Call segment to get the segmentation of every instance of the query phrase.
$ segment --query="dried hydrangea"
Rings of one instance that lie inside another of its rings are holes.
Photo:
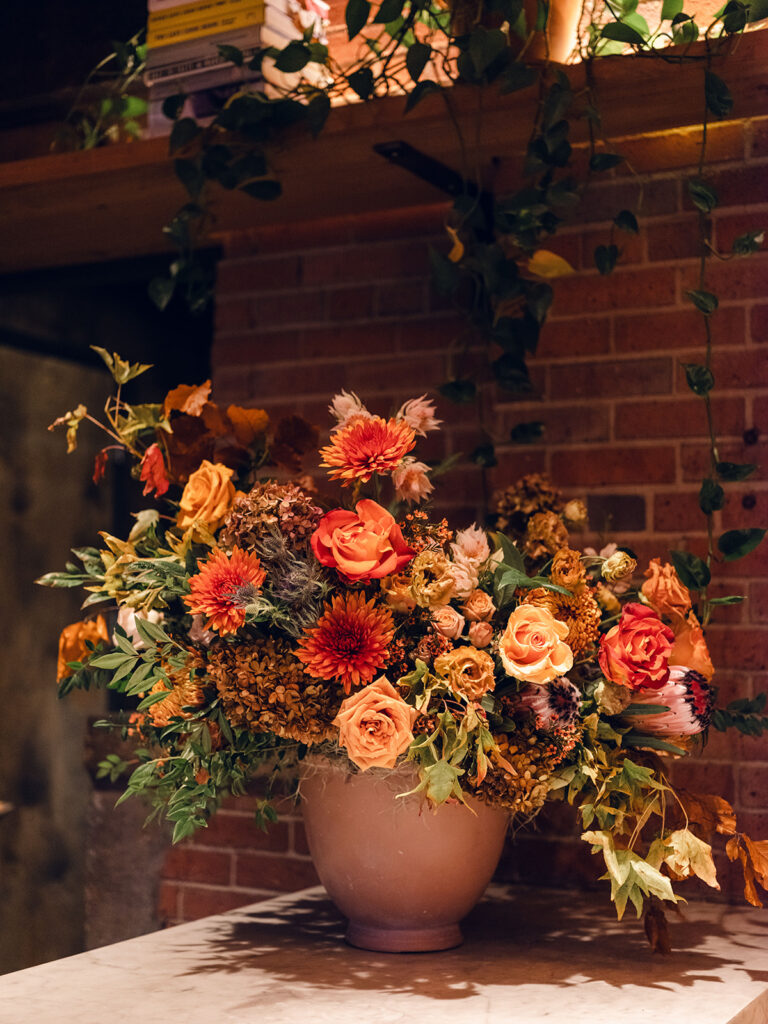
[[[224,521],[219,540],[220,545],[225,548],[239,547],[246,550],[252,549],[265,534],[276,528],[293,545],[308,541],[323,514],[321,509],[314,504],[312,497],[296,484],[268,482],[255,485],[248,494],[237,497],[230,512]]]

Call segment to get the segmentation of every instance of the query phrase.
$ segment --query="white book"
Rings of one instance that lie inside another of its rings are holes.
[[[148,53],[144,79],[149,88],[160,82],[212,71],[217,68],[231,66],[231,62],[220,55],[217,48],[219,43],[239,47],[247,59],[260,49],[272,46],[282,48],[291,41],[302,38],[298,28],[292,26],[290,32],[260,24],[238,32],[209,37],[176,47],[166,47]]]

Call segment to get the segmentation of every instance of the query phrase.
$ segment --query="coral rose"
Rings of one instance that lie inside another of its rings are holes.
[[[496,609],[493,600],[486,592],[476,588],[469,596],[461,607],[462,612],[469,621],[487,621],[491,619]]]
[[[680,620],[675,629],[675,637],[669,662],[670,666],[683,666],[699,674],[709,681],[715,672],[701,626],[692,610],[685,620]]]
[[[618,624],[601,638],[598,658],[600,667],[606,677],[615,684],[626,686],[633,690],[644,689],[657,689],[665,685],[669,677],[669,662],[674,636],[672,630],[662,622],[651,608],[636,602],[625,605]]]
[[[568,625],[554,618],[548,609],[531,605],[521,605],[512,612],[499,642],[499,653],[506,672],[517,679],[539,685],[544,685],[569,671],[573,664],[573,653],[564,640],[569,631]]]
[[[357,503],[355,512],[339,509],[333,510],[321,519],[311,539],[311,546],[321,564],[335,568],[349,580],[355,582],[379,579],[398,572],[411,561],[415,553],[406,543],[392,515],[373,500],[363,499]]]
[[[103,616],[99,614],[95,620],[81,621],[65,626],[60,635],[59,642],[57,668],[57,683],[72,675],[74,670],[68,667],[68,663],[82,661],[91,653],[86,644],[86,640],[96,646],[100,640],[110,644],[111,640],[110,633]]]
[[[463,615],[451,605],[447,604],[433,608],[431,612],[432,621],[436,630],[443,636],[449,639],[458,639],[461,635],[464,629],[465,623],[465,619]]]
[[[470,623],[468,630],[468,638],[473,645],[478,648],[484,648],[490,645],[493,638],[493,629],[490,623],[485,621],[475,621]]]
[[[339,744],[345,748],[350,759],[363,771],[372,767],[393,768],[398,756],[406,751],[413,740],[412,727],[418,712],[402,699],[386,677],[381,677],[342,702],[341,707],[333,723],[339,730]]]
[[[196,471],[191,474],[182,495],[176,524],[182,529],[186,529],[196,522],[201,522],[211,531],[216,530],[229,512],[235,497],[235,488],[231,480],[233,473],[232,469],[220,463],[214,463],[204,460]]]
[[[660,617],[670,619],[674,624],[683,621],[691,608],[691,600],[689,590],[681,581],[674,567],[668,563],[662,564],[659,558],[654,558],[650,563],[645,573],[646,579],[641,588],[642,596]]]
[[[495,688],[494,665],[493,659],[486,653],[473,646],[462,646],[440,655],[434,662],[434,671],[436,675],[446,680],[453,691],[471,700],[478,700],[487,692]]]

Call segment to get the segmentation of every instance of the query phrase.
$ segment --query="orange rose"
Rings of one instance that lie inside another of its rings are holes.
[[[680,620],[675,630],[675,637],[669,664],[673,666],[681,666],[693,670],[709,681],[714,674],[714,667],[711,660],[702,628],[692,610],[685,620]]]
[[[231,480],[234,470],[220,463],[214,463],[204,460],[196,471],[191,474],[182,495],[176,524],[183,529],[190,527],[195,521],[199,521],[212,531],[216,530],[226,516],[235,498],[235,488]]]
[[[100,639],[110,644],[111,638],[104,618],[101,614],[94,620],[76,622],[65,627],[60,635],[58,652],[57,673],[57,683],[74,674],[74,670],[68,667],[68,662],[83,661],[90,653],[85,641],[97,644]]]
[[[339,712],[333,722],[339,729],[339,743],[346,748],[349,758],[363,771],[373,767],[393,768],[398,756],[406,751],[413,740],[412,727],[418,712],[402,699],[384,675],[377,680],[343,701]]]
[[[644,689],[657,689],[665,685],[669,677],[669,660],[672,649],[673,631],[657,617],[653,609],[636,602],[625,605],[618,624],[600,639],[599,666],[608,680],[616,684],[626,686],[633,690]]]
[[[654,558],[644,574],[647,578],[641,588],[641,592],[646,601],[660,617],[669,619],[674,623],[683,620],[691,608],[691,600],[689,590],[680,580],[674,567],[668,563],[662,565],[659,558]]]
[[[493,600],[486,592],[476,588],[469,596],[461,608],[466,618],[471,622],[482,621],[487,621],[491,619],[496,610]]]
[[[531,605],[521,605],[512,612],[499,642],[499,653],[506,672],[517,679],[539,685],[543,685],[558,677],[563,676],[573,666],[573,655],[569,646],[563,642],[569,631],[568,625],[554,618],[548,609]]]
[[[321,519],[311,539],[312,549],[321,564],[335,568],[349,580],[355,582],[382,578],[398,572],[412,559],[415,553],[406,543],[392,515],[373,500],[363,499],[357,503],[355,512],[339,509],[333,510]]]

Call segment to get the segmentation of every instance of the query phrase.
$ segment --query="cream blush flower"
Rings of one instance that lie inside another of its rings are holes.
[[[473,523],[470,527],[457,532],[451,547],[454,561],[468,566],[476,571],[490,558],[490,549],[485,531]]]
[[[499,642],[499,653],[506,673],[522,681],[538,685],[544,685],[568,672],[574,663],[571,649],[564,641],[569,631],[568,626],[555,618],[548,609],[529,605],[521,605],[512,612]]]
[[[396,415],[396,419],[404,419],[417,435],[426,436],[427,432],[438,429],[442,421],[435,418],[435,406],[433,402],[426,400],[426,394],[404,403]]]
[[[337,421],[335,429],[342,429],[352,418],[363,418],[370,419],[372,415],[363,404],[361,400],[356,393],[342,389],[340,393],[336,394],[328,408],[329,412],[334,416]]]
[[[398,499],[414,504],[420,502],[429,496],[434,488],[428,476],[429,467],[424,463],[418,461],[411,457],[406,457],[392,472],[392,479]]]

